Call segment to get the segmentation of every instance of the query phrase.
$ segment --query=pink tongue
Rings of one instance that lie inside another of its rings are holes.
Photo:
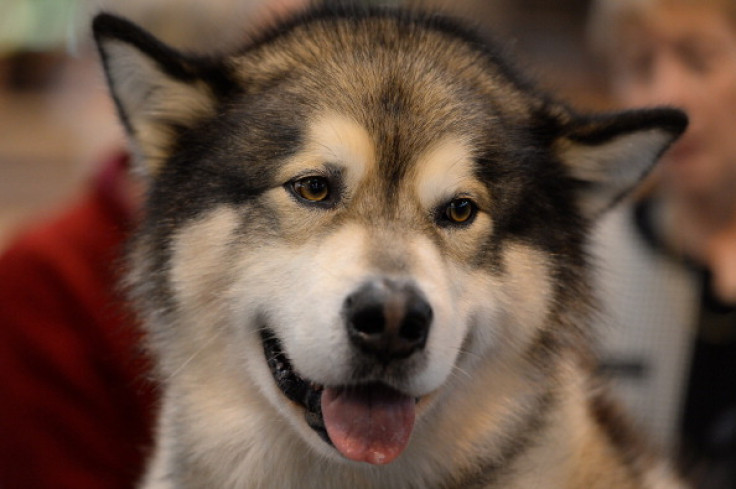
[[[325,388],[321,396],[322,412],[326,428],[332,442],[339,452],[348,459],[375,464],[387,464],[394,460],[406,447],[413,428],[415,413],[415,400],[411,397],[407,396],[385,386],[375,384],[346,388]]]

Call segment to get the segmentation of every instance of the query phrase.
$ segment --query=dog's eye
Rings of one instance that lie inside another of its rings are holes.
[[[467,198],[458,198],[451,201],[445,208],[445,216],[448,221],[455,224],[462,224],[469,223],[474,216],[476,211],[476,207],[473,201]]]
[[[309,202],[325,202],[330,196],[330,186],[328,181],[326,178],[317,176],[311,176],[296,180],[292,184],[292,188],[296,195]]]

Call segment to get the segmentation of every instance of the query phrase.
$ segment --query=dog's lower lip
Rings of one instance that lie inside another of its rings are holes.
[[[286,397],[305,409],[305,419],[308,424],[322,439],[331,444],[330,440],[325,427],[321,407],[321,398],[323,386],[308,381],[297,375],[283,351],[280,342],[273,332],[263,328],[260,332],[266,359],[276,384]]]

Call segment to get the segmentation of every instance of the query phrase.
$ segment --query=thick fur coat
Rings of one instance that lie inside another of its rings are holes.
[[[322,8],[283,23],[234,52],[206,58],[177,52],[126,20],[102,14],[93,27],[114,98],[148,189],[143,221],[130,249],[129,289],[144,323],[163,395],[155,450],[142,489],[234,488],[324,489],[493,488],[640,489],[679,487],[664,465],[643,449],[597,387],[590,349],[590,322],[594,301],[585,246],[589,224],[639,181],[686,125],[684,114],[667,108],[584,117],[540,92],[512,69],[494,45],[456,22],[438,16],[399,11]]]

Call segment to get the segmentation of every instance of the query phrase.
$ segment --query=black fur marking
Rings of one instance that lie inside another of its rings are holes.
[[[643,440],[640,434],[636,432],[626,416],[622,412],[620,406],[607,397],[604,392],[597,392],[589,401],[589,409],[595,422],[599,425],[610,442],[623,465],[628,471],[633,480],[637,480],[643,483],[647,464],[652,459],[652,452]]]
[[[585,263],[580,261],[588,224],[579,211],[576,200],[575,183],[567,175],[567,169],[551,153],[549,142],[551,133],[558,129],[554,127],[545,127],[539,131],[509,132],[500,136],[506,144],[497,146],[479,155],[476,164],[478,177],[487,184],[493,197],[491,211],[494,221],[494,228],[485,247],[487,261],[478,265],[502,269],[502,244],[511,239],[549,252],[548,256],[553,260],[553,268],[579,268]]]
[[[681,135],[687,127],[688,119],[684,112],[678,109],[662,108],[632,111],[607,115],[600,115],[578,118],[567,130],[567,137],[574,141],[589,145],[596,145],[605,143],[621,135],[647,129],[660,129],[668,132],[675,136]]]
[[[166,223],[178,227],[184,222],[219,204],[240,206],[245,205],[254,205],[264,192],[285,182],[275,182],[274,173],[277,167],[277,162],[287,158],[300,148],[302,135],[297,126],[287,120],[299,111],[294,106],[289,114],[275,114],[269,107],[268,101],[259,100],[254,96],[245,96],[232,101],[217,118],[206,121],[186,131],[176,141],[173,154],[154,181],[149,193],[146,219],[155,225]]]

